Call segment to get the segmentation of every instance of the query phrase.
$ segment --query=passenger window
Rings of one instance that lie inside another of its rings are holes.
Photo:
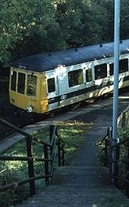
[[[120,60],[119,63],[119,72],[122,73],[128,71],[128,59],[122,59],[124,60]]]
[[[30,96],[36,96],[36,92],[37,82],[37,78],[33,73],[30,75],[31,74],[27,75],[27,95]]]
[[[82,84],[83,82],[83,72],[81,68],[80,70],[72,71],[68,72],[68,79],[69,87],[71,87]]]
[[[11,71],[11,90],[16,91],[16,75],[17,75],[15,71]]]
[[[109,65],[110,69],[110,76],[114,75],[114,64],[113,63]]]
[[[25,74],[21,73],[18,73],[18,87],[17,91],[20,93],[24,94],[25,90]]]
[[[120,60],[119,63],[119,73],[122,73],[128,71],[128,59],[122,59],[124,60]],[[114,63],[110,64],[110,76],[114,75],[114,64],[112,64]]]
[[[48,93],[54,92],[55,90],[55,79],[53,78],[51,78],[47,80],[48,89]]]
[[[95,66],[95,80],[107,77],[107,64],[103,64]]]
[[[91,82],[92,80],[92,69],[88,69],[87,71],[86,69],[86,82]]]

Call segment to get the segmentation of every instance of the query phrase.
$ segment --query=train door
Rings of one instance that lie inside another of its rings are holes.
[[[67,68],[63,66],[61,66],[56,69],[56,73],[58,78],[58,87],[59,95],[64,95],[62,94],[68,93],[68,89],[66,88],[68,88],[67,83],[68,85],[67,81],[68,83],[67,78]]]
[[[68,105],[68,96],[67,98],[68,90],[68,81],[67,68],[63,66],[58,66],[60,67],[56,68],[57,80],[58,93],[59,97],[58,106],[60,107]]]
[[[85,70],[85,74],[86,84],[86,88],[91,88],[89,87],[93,86],[93,72],[92,68],[89,68]]]
[[[48,107],[48,111],[50,111],[56,109],[58,106],[58,101],[59,97],[58,94],[57,79],[55,72],[56,71],[50,71],[49,73],[49,70],[46,74],[46,77],[47,91]]]

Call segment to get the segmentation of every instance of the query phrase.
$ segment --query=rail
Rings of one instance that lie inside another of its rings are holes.
[[[115,144],[112,143],[112,127],[108,127],[107,129],[107,133],[100,143],[101,147],[101,151],[100,149],[102,161],[105,167],[108,167],[113,185],[120,189],[128,198],[129,196],[129,137],[127,137]]]
[[[0,123],[8,127],[12,130],[21,134],[25,136],[26,146],[27,151],[26,152],[27,156],[14,156],[0,155],[0,161],[2,162],[10,161],[8,160],[15,161],[25,161],[29,164],[27,165],[28,171],[28,179],[20,180],[19,181],[4,185],[0,185],[0,193],[6,191],[10,189],[15,189],[19,186],[29,183],[30,189],[30,196],[32,196],[36,194],[36,190],[35,181],[39,179],[44,179],[45,181],[45,185],[49,185],[52,180],[52,179],[54,172],[55,167],[60,166],[65,164],[65,159],[64,154],[65,156],[64,148],[64,144],[57,132],[57,126],[53,125],[50,125],[50,140],[49,144],[45,142],[38,138],[34,137],[34,135],[29,134],[4,120],[0,118]],[[33,154],[34,154],[33,149],[33,141],[37,141],[35,143],[42,145],[43,151],[42,157],[35,158]],[[38,163],[40,162],[42,166],[42,175],[38,176],[36,176],[35,169],[35,163],[39,162]]]

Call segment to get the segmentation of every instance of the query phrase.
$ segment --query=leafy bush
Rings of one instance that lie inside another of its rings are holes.
[[[58,123],[58,133],[64,142],[65,146],[66,156],[67,163],[68,162],[72,159],[74,153],[84,140],[86,131],[92,126],[92,123],[88,124],[81,122],[72,121],[68,122],[69,121],[65,122],[62,122]],[[15,182],[19,180],[26,179],[28,174],[27,162],[23,161],[1,161],[0,168],[0,184],[1,186]],[[29,197],[28,191],[29,193],[29,185],[24,185],[12,190],[4,192],[6,193],[1,193],[0,196],[2,203],[0,207],[8,207],[12,204],[23,202],[21,201]],[[24,139],[23,140],[19,142],[12,146],[4,152],[4,155],[15,156],[26,156],[26,143]],[[39,131],[35,131],[33,134],[34,139],[35,138],[37,138],[47,143],[49,143],[49,138],[50,140],[49,129],[47,128]],[[42,158],[43,154],[42,147],[42,145],[38,144],[35,143],[37,142],[33,139],[33,156],[35,157]],[[43,171],[44,169],[42,163],[38,163],[34,162],[35,168],[35,174],[38,175],[44,175]],[[43,190],[44,182],[44,180],[37,180],[36,183],[36,191],[38,192]]]

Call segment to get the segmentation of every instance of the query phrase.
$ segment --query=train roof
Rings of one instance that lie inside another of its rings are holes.
[[[69,49],[62,51],[58,51],[50,53],[41,54],[29,56],[23,58],[16,61],[13,66],[18,68],[22,68],[27,70],[41,72],[55,68],[59,66],[60,65],[64,65],[66,66],[78,64],[83,62],[87,62],[99,59],[113,56],[114,52],[114,42],[108,42],[110,43],[106,43],[99,45],[100,44],[96,45],[86,46],[74,49]],[[129,38],[128,40],[124,40],[120,42],[120,54],[122,54],[129,53]]]

